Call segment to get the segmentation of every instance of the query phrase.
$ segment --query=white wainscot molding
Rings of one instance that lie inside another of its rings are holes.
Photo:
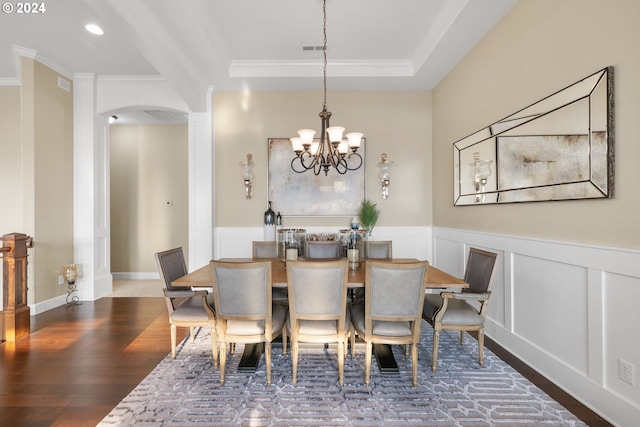
[[[560,242],[434,227],[432,231],[433,262],[436,267],[462,278],[469,247],[476,247],[500,253],[501,257],[493,288],[485,329],[487,335],[590,408],[615,425],[625,426],[636,425],[640,419],[640,341],[635,327],[640,323],[640,250],[585,245],[568,242]],[[620,379],[618,364],[620,359],[634,365],[633,385]]]
[[[402,258],[417,258],[423,260],[431,259],[431,227],[386,227],[376,226],[371,240],[392,240],[393,257]],[[215,250],[215,258],[247,258],[252,256],[252,241],[263,241],[263,227],[217,227],[214,232]],[[308,233],[337,233],[338,229],[334,227],[296,227],[306,229]]]

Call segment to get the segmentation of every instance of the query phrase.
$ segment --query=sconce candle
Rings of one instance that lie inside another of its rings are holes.
[[[474,175],[476,187],[476,192],[484,192],[488,177],[492,174],[490,167],[492,160],[481,160],[478,151],[473,154],[474,158]]]
[[[243,180],[245,188],[245,196],[247,200],[252,198],[252,191],[253,169],[254,164],[252,161],[252,154],[250,153],[246,155],[246,160],[239,163],[241,169],[241,173]]]
[[[474,152],[474,180],[476,193],[475,203],[485,203],[485,187],[488,179],[492,172],[490,166],[493,160],[481,160],[479,152]]]
[[[383,200],[389,198],[390,173],[393,162],[387,160],[387,156],[386,153],[381,153],[381,161],[378,165],[379,173],[378,171],[378,176],[381,181],[381,192]]]

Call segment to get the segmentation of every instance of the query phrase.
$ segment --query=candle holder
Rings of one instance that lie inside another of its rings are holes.
[[[76,280],[78,277],[78,269],[76,264],[71,264],[63,267],[64,273],[64,277],[68,285],[68,288],[66,300],[66,306],[82,305],[82,304],[79,300],[79,296],[73,295],[76,291],[77,293]]]
[[[349,269],[356,270],[360,268],[363,254],[362,236],[358,229],[351,229],[349,233],[347,255]]]

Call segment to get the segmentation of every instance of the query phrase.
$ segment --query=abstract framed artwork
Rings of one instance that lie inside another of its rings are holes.
[[[268,160],[268,198],[271,202],[274,210],[280,212],[285,216],[327,216],[348,217],[356,215],[359,207],[366,194],[365,164],[357,170],[341,174],[331,168],[326,176],[324,172],[316,175],[311,171],[300,173],[295,172],[290,165],[295,156],[288,138],[268,138],[268,144],[269,155]],[[365,152],[366,142],[363,137],[358,153],[365,159]]]

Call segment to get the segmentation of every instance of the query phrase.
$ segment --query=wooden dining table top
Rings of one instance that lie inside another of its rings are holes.
[[[429,265],[426,278],[427,288],[468,288],[470,284],[430,265]],[[208,264],[172,282],[172,286],[181,287],[212,287],[211,268]],[[283,262],[276,259],[271,259],[272,267],[272,287],[287,288],[287,275],[285,266]],[[348,284],[349,288],[359,288],[364,287],[365,278],[366,260],[361,262],[360,268],[353,270],[349,270],[348,279]],[[266,261],[266,259],[236,258],[226,258],[219,261],[241,262],[258,261]],[[385,261],[390,261],[396,263],[402,263],[417,262],[417,259],[405,258],[393,258]]]

